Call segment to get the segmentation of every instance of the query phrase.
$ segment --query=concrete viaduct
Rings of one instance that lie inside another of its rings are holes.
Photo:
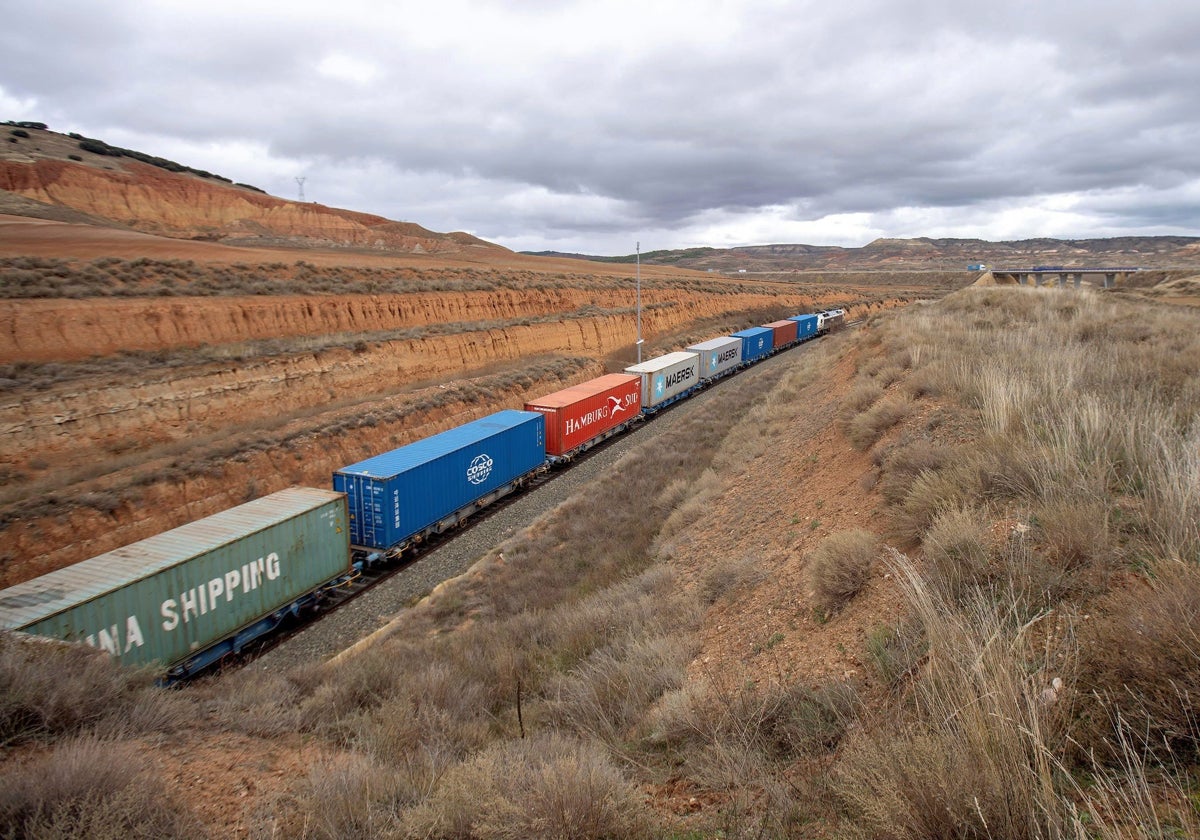
[[[992,275],[998,280],[1002,277],[1026,286],[1032,276],[1034,286],[1039,287],[1045,282],[1052,282],[1055,277],[1058,288],[1066,288],[1069,279],[1075,288],[1079,288],[1085,275],[1092,277],[1094,282],[1098,282],[1099,278],[1103,276],[1103,288],[1111,288],[1116,284],[1118,277],[1124,279],[1127,275],[1142,270],[1135,267],[1102,267],[1098,268],[1051,266],[1037,266],[1028,269],[1020,268],[991,268]]]

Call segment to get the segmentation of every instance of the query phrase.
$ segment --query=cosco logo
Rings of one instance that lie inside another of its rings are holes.
[[[473,459],[467,470],[467,478],[470,483],[478,485],[486,481],[492,470],[494,462],[487,454],[480,454]]]

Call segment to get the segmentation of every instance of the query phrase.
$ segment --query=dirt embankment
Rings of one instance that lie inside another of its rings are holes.
[[[532,318],[576,311],[588,306],[604,309],[628,308],[632,303],[627,291],[566,288],[378,295],[213,297],[209,298],[43,299],[0,301],[0,358],[13,362],[68,361],[126,351],[162,350],[287,337],[376,332],[449,323],[462,324]],[[644,307],[681,301],[680,292],[648,291],[643,295]],[[772,305],[778,298],[744,295],[731,302],[738,308]],[[724,299],[695,301],[709,316]]]
[[[18,467],[35,453],[42,462],[77,458],[81,451],[94,448],[102,456],[132,440],[146,446],[283,416],[339,400],[364,402],[423,382],[451,380],[488,365],[553,354],[601,359],[635,340],[636,327],[633,313],[579,317],[503,326],[503,321],[530,314],[542,316],[574,307],[586,293],[580,291],[534,302],[517,293],[500,293],[492,304],[484,293],[468,295],[415,295],[408,298],[350,300],[296,299],[278,300],[205,299],[159,307],[152,301],[128,301],[129,306],[83,305],[75,310],[87,313],[75,320],[68,306],[48,308],[62,313],[61,324],[80,321],[79,333],[93,334],[97,345],[110,327],[116,342],[146,341],[160,334],[162,347],[208,334],[213,344],[265,335],[307,335],[379,329],[389,325],[452,323],[472,315],[491,315],[500,326],[404,340],[363,343],[355,350],[305,351],[158,371],[147,361],[143,369],[106,382],[94,376],[41,391],[24,391],[0,401],[0,427],[6,434],[0,463]],[[648,335],[670,334],[693,322],[766,305],[787,306],[787,301],[747,295],[701,298],[643,311],[643,327]],[[140,309],[154,319],[121,319],[120,312]],[[79,335],[71,341],[82,348],[86,340]]]

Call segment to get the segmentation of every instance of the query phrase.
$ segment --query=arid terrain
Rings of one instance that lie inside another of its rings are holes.
[[[134,823],[160,837],[1064,837],[1189,836],[1200,823],[1195,804],[1200,472],[1195,461],[1200,372],[1196,269],[1181,265],[1111,291],[998,288],[976,274],[925,264],[914,270],[787,271],[743,275],[641,265],[642,329],[650,355],[793,313],[845,306],[857,325],[781,355],[708,391],[586,488],[484,552],[474,567],[386,619],[388,628],[355,655],[291,670],[235,669],[172,692],[79,650],[31,650],[0,638],[1,735],[6,765],[0,824],[23,836],[125,836]],[[275,198],[212,176],[81,149],[77,139],[34,130],[0,153],[0,583],[10,585],[295,483],[323,487],[337,467],[635,361],[637,330],[633,266],[517,254],[468,236]]]

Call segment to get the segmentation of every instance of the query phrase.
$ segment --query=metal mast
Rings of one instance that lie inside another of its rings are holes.
[[[642,349],[641,308],[640,279],[640,240],[636,244],[636,277],[637,299],[637,363],[640,364],[642,360]]]
[[[299,189],[299,202],[305,202],[304,189],[304,181],[307,179],[304,177],[296,177],[295,179],[298,185]]]

